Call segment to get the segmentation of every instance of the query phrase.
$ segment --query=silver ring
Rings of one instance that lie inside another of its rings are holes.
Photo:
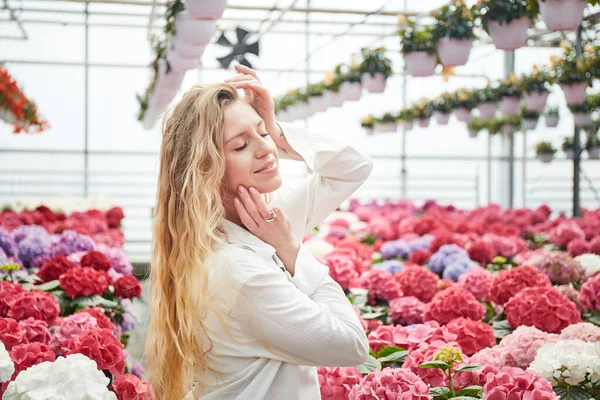
[[[275,219],[276,215],[275,211],[272,208],[270,211],[270,215],[268,217],[264,217],[265,221],[269,223],[270,222],[271,222]]]

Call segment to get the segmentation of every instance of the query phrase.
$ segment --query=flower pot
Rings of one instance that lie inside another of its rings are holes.
[[[500,108],[503,114],[509,116],[513,116],[518,114],[520,102],[520,98],[508,96],[501,98]]]
[[[371,127],[366,127],[368,128],[364,128],[366,133],[368,136],[372,136],[374,133],[374,129]]]
[[[467,39],[459,40],[445,37],[440,39],[437,44],[438,53],[441,63],[445,66],[459,66],[467,63],[473,44],[473,39]]]
[[[557,127],[560,119],[558,115],[546,115],[544,118],[546,127],[552,128]]]
[[[302,101],[296,105],[294,110],[296,119],[302,119],[306,118],[311,115],[312,115],[312,111],[310,106],[309,106],[308,102]]]
[[[414,77],[424,77],[433,75],[435,69],[437,65],[437,57],[424,51],[419,51],[415,52],[412,52],[405,55],[405,61],[408,73]]]
[[[469,137],[474,138],[478,137],[479,131],[472,129],[468,129],[468,131]]]
[[[376,73],[373,75],[369,73],[363,73],[361,78],[362,84],[366,89],[370,93],[380,93],[384,92],[386,84],[387,79],[384,73]]]
[[[535,91],[527,92],[525,96],[525,100],[527,108],[530,111],[541,112],[545,107],[549,93],[548,91],[539,92]]]
[[[584,104],[586,96],[587,82],[578,82],[567,85],[561,84],[560,86],[564,93],[565,98],[568,105],[579,105]]]
[[[565,151],[564,150],[566,158],[570,160],[573,160],[575,156],[575,154],[574,150],[570,149]]]
[[[417,120],[418,126],[422,128],[426,128],[429,127],[430,123],[430,118],[426,118],[428,117],[424,118],[418,118]]]
[[[587,112],[574,112],[573,114],[575,126],[578,127],[590,126],[592,122],[592,120],[591,113]]]
[[[227,5],[227,0],[186,0],[185,4],[185,8],[190,15],[196,18],[203,19],[214,20],[218,20],[222,15]]]
[[[538,0],[541,14],[547,29],[555,31],[564,30],[576,30],[582,21],[585,7],[588,1],[584,0],[548,0],[542,1]]]
[[[166,63],[160,59],[158,66],[158,73],[157,82],[155,87],[164,87],[172,89],[179,89],[185,75],[185,71],[177,71],[173,69],[168,73],[166,72],[167,68]]]
[[[215,20],[203,20],[194,18],[186,12],[182,12],[176,15],[176,35],[178,39],[196,45],[206,45],[210,42],[215,30]]]
[[[339,107],[343,105],[344,100],[342,96],[341,90],[337,92],[331,90],[327,90],[323,93],[328,99],[328,103],[330,107]]]
[[[470,110],[466,108],[460,107],[455,110],[455,115],[458,121],[469,123],[473,118],[473,117]]]
[[[492,42],[497,49],[508,51],[518,49],[526,44],[528,36],[528,29],[531,24],[531,20],[526,17],[519,18],[521,19],[513,20],[507,24],[505,23],[501,24],[497,21],[491,20],[489,22],[489,29]]]
[[[537,126],[538,122],[538,120],[536,119],[524,119],[522,123],[522,126],[524,130],[535,130]]]
[[[435,115],[437,124],[440,125],[446,125],[449,123],[450,115],[449,113],[443,113],[437,112]]]
[[[497,108],[497,103],[491,102],[483,102],[485,103],[480,103],[477,107],[477,109],[479,113],[479,118],[483,120],[488,120],[494,118]]]
[[[177,38],[173,41],[172,46],[175,52],[183,57],[193,58],[191,57],[199,58],[203,55],[206,47],[205,45],[198,45],[187,42],[180,38]]]
[[[313,114],[318,112],[322,112],[326,110],[327,106],[326,99],[322,96],[311,96],[309,99],[309,104],[313,112]]]
[[[600,147],[596,147],[588,149],[587,148],[588,157],[589,159],[593,159],[595,160],[600,159]]]
[[[551,153],[542,153],[537,155],[539,160],[543,163],[548,163],[552,162],[553,158],[553,154]]]
[[[280,110],[276,115],[276,120],[286,122],[290,122],[287,110]]]
[[[513,126],[509,124],[504,124],[501,129],[502,133],[507,134],[505,135],[513,134],[516,130],[517,129]]]
[[[198,58],[194,57],[184,57],[177,53],[173,50],[169,49],[167,52],[167,60],[171,67],[174,72],[182,72],[193,69],[197,68],[198,64]]]
[[[362,87],[361,83],[357,82],[343,82],[341,86],[340,91],[342,94],[342,98],[346,101],[358,101],[361,97],[362,91]]]
[[[383,132],[387,132],[391,133],[396,132],[397,128],[397,126],[395,122],[388,122],[383,125],[384,129]]]
[[[414,125],[414,121],[410,120],[411,121],[405,121],[404,124],[404,130],[407,131],[411,131],[413,129]]]

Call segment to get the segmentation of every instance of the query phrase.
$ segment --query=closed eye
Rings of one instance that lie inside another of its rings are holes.
[[[235,151],[242,151],[248,146],[248,142],[245,142],[243,146],[240,147],[235,149]],[[267,133],[259,135],[264,138],[270,135]]]

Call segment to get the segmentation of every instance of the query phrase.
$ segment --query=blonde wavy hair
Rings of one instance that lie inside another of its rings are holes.
[[[148,377],[157,400],[178,400],[191,390],[196,372],[208,369],[206,350],[202,345],[201,332],[205,332],[203,321],[206,309],[211,307],[207,294],[208,272],[205,263],[207,259],[226,238],[219,225],[226,214],[222,199],[230,192],[224,185],[225,163],[223,148],[223,119],[225,106],[239,98],[236,89],[230,85],[223,83],[210,85],[196,85],[186,92],[182,99],[164,118],[156,203],[154,211],[151,270],[150,322],[145,351],[148,362]]]

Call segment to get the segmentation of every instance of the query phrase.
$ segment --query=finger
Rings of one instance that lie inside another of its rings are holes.
[[[252,232],[257,230],[258,226],[252,218],[247,212],[244,206],[241,202],[239,198],[236,197],[234,200],[234,206],[243,224]]]
[[[275,220],[278,222],[283,222],[285,219],[285,215],[281,209],[280,207],[274,207],[274,210],[276,214]]]
[[[266,204],[263,199],[260,193],[253,187],[252,186],[249,190],[252,198],[254,201],[259,213],[260,213],[263,218],[266,218],[270,216],[271,212],[271,211]]]
[[[270,98],[270,91],[259,82],[252,80],[253,81],[248,81],[232,82],[231,84],[235,87],[241,89],[249,89],[253,91],[257,94],[261,96]]]
[[[248,75],[237,75],[225,80],[225,82],[232,83],[230,82],[244,81],[255,80],[257,79],[252,76]]]
[[[261,81],[260,80],[257,73],[252,69],[243,65],[235,65],[234,68],[238,71],[242,73],[251,75],[259,81]]]
[[[243,205],[247,212],[257,225],[260,225],[264,219],[259,212],[253,200],[248,192],[246,188],[240,185],[239,190],[239,197]]]

